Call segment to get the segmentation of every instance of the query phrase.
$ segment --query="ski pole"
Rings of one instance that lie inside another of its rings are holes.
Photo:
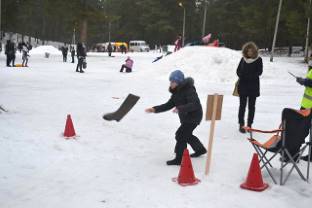
[[[289,74],[295,78],[298,78],[298,76],[296,76],[292,73],[288,71]]]

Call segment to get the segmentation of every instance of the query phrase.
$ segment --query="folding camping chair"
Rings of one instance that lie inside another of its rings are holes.
[[[306,148],[309,147],[308,156],[309,162],[311,157],[312,137],[312,125],[311,120],[312,114],[310,109],[297,111],[289,108],[285,108],[282,113],[282,124],[278,129],[270,131],[264,131],[247,127],[245,127],[246,131],[250,133],[250,138],[247,138],[252,145],[256,151],[260,159],[259,162],[262,164],[261,169],[265,168],[269,174],[275,184],[277,184],[276,180],[271,171],[270,167],[272,168],[271,160],[281,153],[281,157],[280,161],[281,163],[280,170],[280,185],[284,185],[288,179],[290,175],[294,169],[298,172],[302,180],[308,182],[309,176],[310,162],[307,163],[307,171],[305,177],[302,172],[299,168],[297,164]],[[253,138],[253,132],[262,133],[267,133],[274,134],[268,141],[262,144]],[[284,179],[284,170],[287,165],[291,165],[291,168]],[[310,132],[309,142],[305,142],[305,138],[307,137]],[[267,153],[273,153],[272,157],[267,157]]]

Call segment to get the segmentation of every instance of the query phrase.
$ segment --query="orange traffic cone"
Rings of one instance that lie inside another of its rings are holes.
[[[241,188],[256,191],[262,191],[268,188],[268,184],[264,183],[263,182],[261,171],[259,164],[258,155],[255,153],[254,152],[251,164],[249,170],[246,182],[240,185]]]
[[[185,149],[183,153],[183,155],[180,169],[179,174],[177,178],[173,178],[173,181],[177,182],[182,186],[195,185],[199,183],[200,181],[199,179],[195,178],[195,177],[191,161],[189,154],[188,149]]]
[[[67,138],[65,139],[73,138],[75,135],[76,137],[76,135],[73,124],[72,120],[70,115],[68,113],[65,127],[64,136],[65,137]]]

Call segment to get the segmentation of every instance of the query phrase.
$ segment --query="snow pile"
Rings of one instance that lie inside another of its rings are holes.
[[[160,61],[156,62],[157,68],[160,68],[167,72],[166,75],[167,77],[168,72],[167,70],[171,71],[175,69],[181,69],[186,75],[191,76],[195,78],[205,79],[209,82],[233,82],[236,78],[236,69],[241,57],[241,53],[237,51],[226,48],[205,47],[199,46],[194,46],[190,47],[186,47],[177,52],[164,57]]]
[[[205,83],[221,83],[225,84],[234,83],[238,79],[236,72],[239,62],[242,56],[241,52],[226,48],[221,48],[201,46],[193,46],[189,47],[186,47],[161,59],[153,64],[153,68],[155,71],[154,75],[159,77],[161,79],[168,79],[168,76],[171,71],[178,69],[182,70],[186,76],[190,76]],[[263,73],[261,77],[262,82],[267,84],[272,83],[276,83],[276,79],[277,77],[284,80],[293,81],[293,77],[289,75],[288,70],[294,73],[298,76],[305,76],[306,70],[302,70],[302,68],[298,68],[298,64],[305,69],[304,63],[303,63],[296,59],[276,58],[274,62],[270,62],[264,57],[262,57],[263,61]],[[276,64],[276,62],[281,62],[282,64]]]
[[[40,46],[32,49],[30,52],[31,55],[38,54],[43,54],[47,53],[52,54],[57,54],[57,55],[61,54],[61,51],[60,51],[56,48],[54,46],[46,45],[44,46]]]

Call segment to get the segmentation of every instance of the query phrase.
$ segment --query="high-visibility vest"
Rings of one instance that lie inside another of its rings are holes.
[[[308,109],[312,108],[312,87],[308,87],[308,85],[305,89],[301,104],[302,107],[306,109]],[[312,80],[312,71],[311,69],[308,73],[306,78]]]

